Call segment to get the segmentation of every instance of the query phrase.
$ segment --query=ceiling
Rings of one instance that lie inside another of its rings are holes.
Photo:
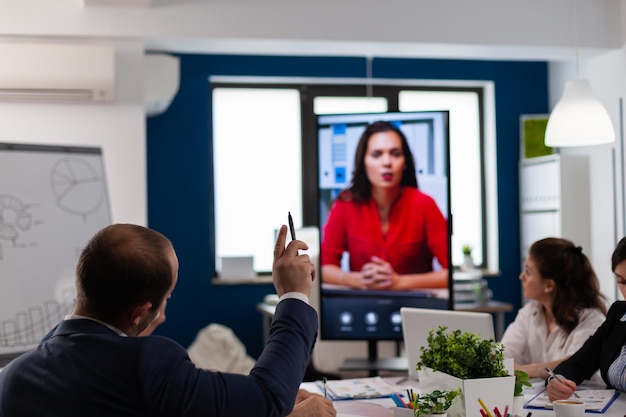
[[[313,1],[275,0],[77,0],[1,0],[0,5],[0,36],[103,39],[111,38],[143,40],[146,50],[170,52],[360,56],[571,61],[575,59],[575,48],[579,46],[581,60],[622,48],[622,10],[626,0],[526,0],[522,2],[503,2],[499,0],[447,0],[443,2],[428,0],[317,0]],[[36,17],[31,10],[41,10]]]

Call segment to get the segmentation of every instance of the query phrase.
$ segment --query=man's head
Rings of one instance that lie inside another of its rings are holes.
[[[81,254],[76,270],[77,304],[75,313],[92,317],[113,325],[130,335],[136,335],[156,317],[160,308],[173,289],[177,278],[178,264],[171,242],[163,235],[153,230],[140,226],[129,224],[115,224],[100,230],[87,244]]]

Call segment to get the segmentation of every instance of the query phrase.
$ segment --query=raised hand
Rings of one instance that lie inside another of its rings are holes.
[[[280,229],[277,238],[274,250],[273,275],[273,282],[279,297],[288,292],[299,292],[305,294],[308,298],[311,292],[312,282],[315,277],[315,268],[307,254],[299,254],[297,250],[307,250],[308,246],[303,241],[297,240],[293,240],[285,247],[287,231],[287,226],[283,225]]]

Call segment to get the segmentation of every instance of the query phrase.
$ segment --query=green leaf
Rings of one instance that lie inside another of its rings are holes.
[[[523,386],[531,387],[532,385],[529,379],[529,375],[523,371],[518,369],[514,371],[515,379],[514,396],[519,396],[523,395]]]

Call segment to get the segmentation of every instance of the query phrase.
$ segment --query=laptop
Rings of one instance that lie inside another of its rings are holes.
[[[440,326],[446,326],[449,331],[459,330],[478,334],[484,339],[495,338],[493,320],[491,313],[458,311],[449,310],[402,307],[400,310],[401,314],[404,345],[408,363],[409,379],[418,380],[418,373],[415,369],[421,355],[420,347],[427,345],[427,340],[430,329],[436,329]]]

